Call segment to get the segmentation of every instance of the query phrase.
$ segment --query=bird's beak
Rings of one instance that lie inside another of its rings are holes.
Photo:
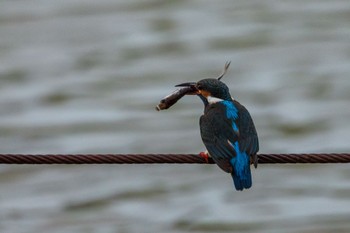
[[[199,90],[196,87],[196,82],[188,82],[180,84],[179,84],[174,87],[187,87],[192,89],[192,91],[187,92],[186,95],[197,95],[199,94]]]
[[[191,86],[195,87],[196,83],[197,82],[188,82],[180,84],[179,84],[174,87],[186,87]]]

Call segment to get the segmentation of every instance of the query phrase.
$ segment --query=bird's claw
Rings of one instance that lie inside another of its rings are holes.
[[[207,152],[200,152],[199,155],[206,163],[209,163],[209,156]]]

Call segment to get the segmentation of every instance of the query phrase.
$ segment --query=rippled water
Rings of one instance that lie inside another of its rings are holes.
[[[231,67],[224,81],[229,85],[232,95],[247,107],[253,116],[259,133],[262,153],[315,152],[349,152],[350,82],[350,1],[344,1],[219,1],[78,1],[23,0],[19,1],[2,1],[0,9],[0,153],[196,153],[205,149],[199,137],[198,119],[203,109],[199,99],[186,97],[168,111],[156,112],[154,107],[162,97],[174,90],[174,84],[218,75],[227,59],[232,61]],[[138,165],[32,166],[1,165],[0,170],[0,232],[102,232],[309,232],[350,232],[350,171],[347,165],[263,165],[253,171],[254,183],[252,189],[242,192],[233,191],[231,178],[214,165]]]

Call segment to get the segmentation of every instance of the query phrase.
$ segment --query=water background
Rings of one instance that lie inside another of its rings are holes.
[[[232,61],[229,73],[222,79],[229,85],[232,96],[248,108],[254,118],[260,139],[260,153],[350,152],[350,25],[350,2],[346,0],[325,1],[321,0],[301,1],[290,0],[278,1],[269,0],[261,1],[176,1],[140,0],[125,1],[41,0],[5,0],[0,3],[0,153],[197,153],[204,150],[199,134],[198,120],[204,108],[198,98],[185,97],[169,110],[156,113],[154,108],[161,98],[173,91],[175,84],[218,76],[227,60]],[[253,188],[243,192],[234,192],[231,178],[214,165],[57,165],[50,166],[0,165],[0,232],[13,233],[34,233],[39,232],[68,233],[198,232],[322,232],[350,232],[350,170],[348,165],[262,165],[253,172]]]

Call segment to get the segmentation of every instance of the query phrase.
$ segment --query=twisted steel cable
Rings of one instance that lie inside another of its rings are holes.
[[[3,164],[160,164],[164,163],[171,164],[200,164],[207,163],[212,164],[214,163],[210,158],[208,162],[197,154],[0,154],[0,163]],[[307,154],[258,154],[259,164],[272,164],[279,163],[277,164],[296,163],[350,163],[350,153],[311,153]]]

